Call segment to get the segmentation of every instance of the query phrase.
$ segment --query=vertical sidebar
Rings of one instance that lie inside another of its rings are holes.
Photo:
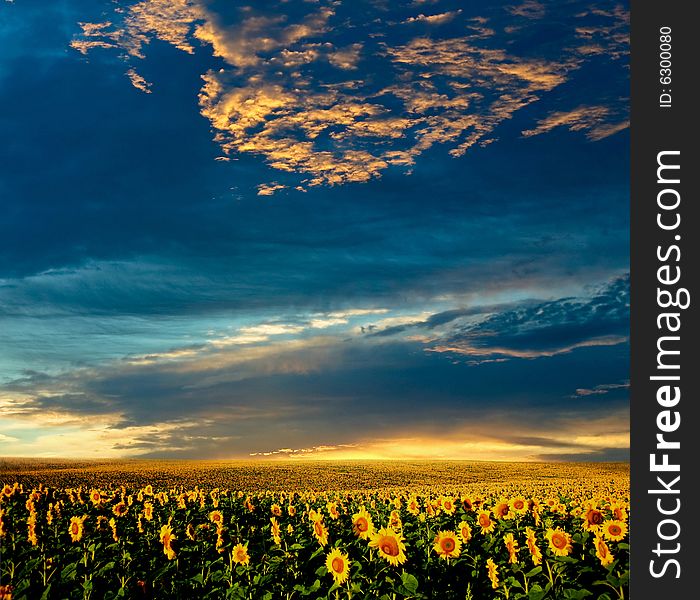
[[[696,597],[697,521],[693,495],[697,473],[697,348],[697,271],[697,225],[696,216],[698,163],[693,141],[697,131],[697,104],[692,92],[697,75],[695,41],[699,35],[693,28],[689,3],[676,0],[653,2],[638,0],[631,5],[631,455],[631,538],[630,593],[632,600],[667,598],[678,599]]]

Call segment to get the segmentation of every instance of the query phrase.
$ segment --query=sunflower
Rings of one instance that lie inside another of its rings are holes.
[[[510,502],[510,507],[514,513],[521,515],[527,513],[528,509],[528,503],[526,499],[520,496],[513,498]]]
[[[511,511],[509,503],[505,500],[501,500],[495,505],[493,509],[493,513],[497,518],[502,519],[510,519],[514,516]]]
[[[322,518],[317,520],[313,521],[313,532],[317,540],[321,546],[325,546],[328,542],[328,530],[324,524]]]
[[[87,515],[83,515],[85,516],[79,517],[75,516],[71,517],[68,530],[71,537],[72,542],[76,542],[81,540],[84,532],[84,522],[87,518]]]
[[[607,520],[603,522],[602,530],[603,536],[610,541],[619,541],[623,540],[628,530],[627,524],[622,521],[616,520]]]
[[[599,527],[604,521],[604,517],[601,511],[595,508],[589,508],[584,515],[584,519],[583,526],[586,531],[597,531]]]
[[[110,527],[112,532],[112,536],[114,541],[117,542],[119,541],[117,526],[115,519],[113,517],[109,519],[108,523]]]
[[[509,554],[509,564],[516,564],[518,561],[517,557],[517,553],[519,548],[518,543],[515,539],[512,533],[507,533],[504,537],[504,544]]]
[[[615,561],[613,556],[610,552],[608,547],[606,543],[602,537],[596,536],[594,543],[596,548],[596,556],[600,561],[602,566],[606,567]]]
[[[492,589],[498,589],[499,585],[498,574],[498,567],[491,558],[487,558],[488,579],[491,581]]]
[[[413,515],[416,516],[420,513],[420,510],[418,501],[416,497],[411,497],[408,502],[407,507],[408,512]]]
[[[273,503],[271,507],[271,512],[275,517],[279,517],[282,515],[282,511],[280,506],[276,503]]]
[[[289,504],[287,508],[288,515],[293,518],[296,514],[296,509],[294,505],[290,504]]]
[[[619,521],[627,521],[628,517],[626,506],[623,503],[615,502],[611,504],[610,509],[615,519]]]
[[[455,558],[459,557],[462,543],[456,533],[452,531],[440,531],[435,538],[433,548],[436,553],[442,558],[448,561],[451,558]]]
[[[27,540],[34,546],[38,546],[38,539],[36,529],[36,512],[31,512],[27,520],[27,524],[28,530]]]
[[[450,515],[454,513],[456,508],[453,498],[448,496],[444,496],[441,498],[441,502],[442,510],[446,513]]]
[[[542,553],[537,545],[537,541],[535,532],[531,527],[526,527],[526,543],[532,559],[532,561],[535,566],[539,565],[542,561]]]
[[[474,508],[474,504],[471,498],[466,496],[465,496],[461,498],[462,506],[465,511],[468,512],[472,511]]]
[[[554,529],[549,528],[546,533],[546,537],[549,542],[549,549],[557,556],[567,556],[572,550],[571,536],[567,533],[558,527]]]
[[[90,493],[89,497],[94,506],[99,506],[102,502],[102,496],[100,491],[96,489],[92,489]]]
[[[405,548],[402,535],[390,528],[383,528],[373,534],[369,542],[369,546],[377,548],[379,555],[393,565],[398,566],[406,561]]]
[[[460,524],[459,531],[462,542],[466,544],[469,542],[472,536],[472,531],[471,527],[468,522],[462,521]]]
[[[233,562],[236,564],[248,565],[250,560],[249,555],[247,551],[247,545],[239,543],[232,549],[232,554]]]
[[[160,535],[160,540],[163,545],[163,550],[168,559],[172,560],[176,557],[176,553],[174,551],[172,547],[172,541],[177,539],[173,532],[172,527],[168,524],[161,526]]]
[[[333,576],[335,584],[342,585],[349,578],[349,567],[348,556],[337,548],[333,548],[327,555],[325,563],[328,572]]]
[[[338,503],[336,502],[328,502],[326,506],[329,516],[334,520],[339,519],[340,515],[338,508]]]
[[[6,524],[3,519],[3,518],[6,513],[4,509],[0,508],[0,538],[5,537],[7,533]]]
[[[112,507],[112,511],[115,516],[120,517],[124,516],[128,513],[129,509],[125,502],[121,501]]]
[[[215,549],[216,549],[218,553],[223,554],[225,551],[225,541],[223,535],[223,528],[217,527],[216,533],[217,537],[215,545]]]
[[[477,521],[483,533],[491,533],[495,528],[495,522],[491,520],[490,512],[485,510],[481,510],[478,515]]]
[[[196,531],[192,523],[188,523],[186,530],[186,535],[191,541],[195,541],[196,539]]]
[[[14,492],[13,487],[8,484],[4,484],[2,491],[2,494],[6,497],[12,496],[13,490]]]
[[[153,494],[153,488],[151,484],[147,484],[143,490],[143,492],[145,495],[152,496]]]
[[[390,514],[389,522],[389,526],[396,529],[401,529],[402,525],[401,519],[398,510],[392,510]]]
[[[144,504],[143,510],[143,514],[146,519],[146,520],[151,521],[153,518],[153,505],[150,501],[146,501]]]
[[[370,539],[374,532],[374,526],[370,515],[363,507],[359,512],[353,515],[353,520],[352,524],[353,530],[356,536],[362,539]]]
[[[219,528],[223,526],[224,518],[222,512],[217,510],[215,510],[209,513],[209,520],[213,523]]]
[[[277,545],[281,545],[281,533],[278,521],[275,517],[270,517],[271,527],[271,533],[273,540]]]

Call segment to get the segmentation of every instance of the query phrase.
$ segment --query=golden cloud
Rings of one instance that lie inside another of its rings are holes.
[[[128,61],[143,58],[147,44],[156,38],[190,54],[204,46],[225,65],[206,71],[199,95],[200,114],[210,122],[214,139],[223,152],[218,161],[245,153],[259,156],[272,168],[301,178],[290,186],[301,190],[314,186],[364,182],[378,177],[391,166],[409,170],[421,154],[436,144],[445,144],[451,156],[459,156],[476,145],[484,146],[494,141],[493,130],[521,109],[539,100],[542,94],[561,86],[588,58],[604,52],[615,58],[625,53],[628,14],[620,7],[606,12],[594,8],[575,17],[570,32],[571,43],[556,61],[515,55],[503,49],[482,45],[495,34],[487,18],[464,15],[462,9],[415,15],[403,22],[436,25],[462,19],[464,34],[453,38],[419,37],[405,41],[407,28],[400,23],[385,22],[384,28],[399,27],[404,33],[393,37],[404,42],[389,44],[387,35],[336,18],[338,6],[332,2],[308,4],[304,14],[292,16],[284,12],[284,3],[265,13],[254,7],[239,7],[226,16],[215,12],[211,4],[198,0],[144,0],[127,8],[121,17],[98,23],[81,23],[82,32],[70,45],[85,55],[97,48],[119,48]],[[509,10],[512,15],[539,18],[544,9],[541,3],[530,0]],[[624,127],[621,121],[588,127],[590,140],[600,139]],[[149,93],[150,86],[132,65],[126,73],[135,87]],[[265,182],[257,188],[259,195],[270,195],[287,183]],[[384,65],[381,73],[358,70],[360,59]],[[587,127],[573,115],[552,117],[567,120],[567,127]],[[559,125],[542,122],[526,135],[548,131]],[[338,31],[343,32],[343,44],[334,44]],[[347,35],[363,36],[354,42]]]

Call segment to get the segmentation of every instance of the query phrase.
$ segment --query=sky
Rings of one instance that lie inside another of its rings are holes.
[[[613,2],[481,2],[438,0],[268,0],[251,3],[209,0],[63,1],[0,1],[0,456],[299,459],[627,460],[629,451],[629,71],[627,6]]]

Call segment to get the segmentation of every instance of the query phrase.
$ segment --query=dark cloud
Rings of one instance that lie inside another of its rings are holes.
[[[477,323],[460,328],[451,335],[437,343],[436,350],[478,355],[500,354],[526,357],[559,353],[587,345],[601,345],[624,342],[629,334],[629,275],[614,279],[590,298],[567,298],[554,301],[528,305],[492,315]]]
[[[547,461],[572,462],[630,462],[630,448],[605,448],[593,452],[589,452],[562,454],[541,454],[536,457],[540,460]]]

